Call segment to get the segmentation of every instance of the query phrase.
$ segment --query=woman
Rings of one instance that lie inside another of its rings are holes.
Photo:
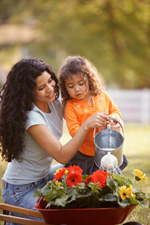
[[[52,179],[56,169],[61,167],[64,165],[59,164],[54,167],[51,166],[53,158],[62,164],[66,164],[75,154],[86,137],[91,128],[97,128],[104,125],[108,118],[106,115],[100,117],[100,113],[95,114],[86,120],[82,125],[76,134],[69,142],[62,146],[59,140],[62,134],[63,118],[63,111],[59,97],[58,81],[51,67],[38,58],[28,58],[27,59],[23,59],[14,65],[8,75],[7,80],[1,92],[0,131],[1,152],[2,158],[9,162],[2,180],[2,193],[5,204],[6,203],[26,208],[33,209],[37,199],[32,197],[32,195],[36,189],[40,188],[46,184],[48,180]]]

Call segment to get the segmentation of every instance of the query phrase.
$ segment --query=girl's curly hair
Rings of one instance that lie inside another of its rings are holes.
[[[4,85],[0,93],[0,141],[1,145],[0,150],[2,158],[9,162],[13,159],[20,160],[20,154],[22,153],[24,145],[24,140],[25,126],[27,119],[27,115],[28,111],[32,110],[33,106],[34,96],[34,90],[36,86],[35,79],[39,76],[46,70],[56,82],[55,91],[55,96],[57,100],[59,93],[58,80],[53,72],[51,67],[40,59],[29,57],[27,58],[23,59],[16,63],[12,68],[7,77],[6,83]]]
[[[103,83],[104,85],[103,79],[99,72],[97,70],[95,66],[88,60],[87,59],[80,56],[68,56],[65,60],[60,69],[59,74],[59,84],[61,89],[61,93],[64,105],[70,98],[70,97],[65,86],[65,80],[69,77],[75,74],[79,74],[84,77],[86,76],[88,80],[89,85],[89,89],[92,95],[97,96],[95,95],[100,94],[103,88]]]

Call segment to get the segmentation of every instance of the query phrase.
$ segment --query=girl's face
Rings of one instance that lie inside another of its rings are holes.
[[[73,75],[65,80],[65,86],[70,97],[72,98],[81,100],[88,99],[88,98],[90,95],[88,80],[85,76],[84,78],[79,74],[73,74]]]
[[[56,83],[55,82],[52,78],[50,74],[46,71],[45,70],[42,74],[35,79],[36,87],[34,91],[34,102],[41,110],[43,107],[43,105],[48,105],[46,104],[55,100],[55,87]]]

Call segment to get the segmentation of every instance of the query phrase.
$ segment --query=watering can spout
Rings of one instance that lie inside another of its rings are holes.
[[[107,125],[107,129],[111,129],[111,127],[110,123],[108,124]]]
[[[106,171],[108,173],[121,174],[121,171],[119,167],[118,166],[118,161],[116,157],[112,154],[110,153],[112,152],[108,152],[107,154],[102,157],[101,161],[101,165],[100,169]]]

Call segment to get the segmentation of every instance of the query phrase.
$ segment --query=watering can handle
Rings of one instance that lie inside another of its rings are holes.
[[[110,119],[115,121],[116,122],[120,124],[122,130],[123,136],[124,139],[124,129],[122,124],[118,119],[111,117],[110,118]]]
[[[120,124],[122,130],[123,136],[124,139],[124,129],[122,124],[118,119],[111,117],[109,118],[115,121]],[[93,134],[93,138],[95,138],[96,130],[96,128],[94,128]],[[112,128],[111,127],[110,124],[107,125],[109,126],[108,129]]]

